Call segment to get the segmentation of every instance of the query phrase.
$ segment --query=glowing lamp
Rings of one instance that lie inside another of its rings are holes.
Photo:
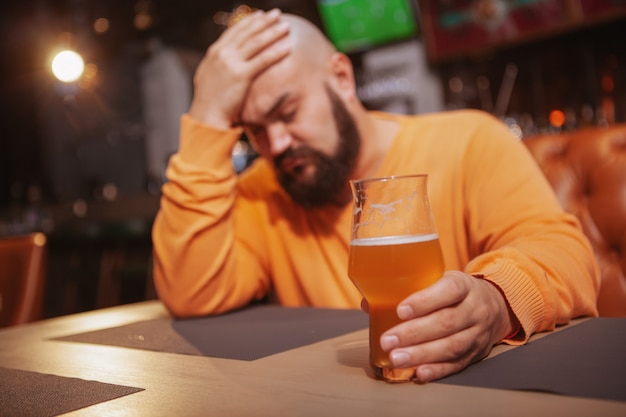
[[[73,51],[65,50],[58,53],[54,58],[52,62],[52,71],[56,78],[61,81],[67,83],[75,81],[83,75],[84,67],[84,62],[81,56]]]

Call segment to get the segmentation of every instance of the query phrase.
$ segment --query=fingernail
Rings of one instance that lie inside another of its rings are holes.
[[[384,351],[388,351],[398,346],[399,344],[399,339],[397,336],[393,335],[386,335],[381,338],[381,347],[382,347]]]
[[[416,369],[416,373],[417,379],[421,382],[428,382],[432,379],[433,375],[432,369],[429,367],[420,367]]]
[[[280,9],[274,8],[276,9],[273,9],[268,12],[268,16],[272,17],[276,17],[281,14],[281,13]]]
[[[399,318],[405,320],[411,318],[413,315],[413,311],[411,307],[407,305],[400,305],[397,309],[397,313]]]
[[[407,353],[403,351],[395,351],[390,354],[390,359],[395,367],[402,367],[409,363],[410,358],[408,354],[409,353]]]

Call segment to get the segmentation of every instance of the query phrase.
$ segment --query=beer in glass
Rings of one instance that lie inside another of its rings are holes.
[[[443,272],[443,259],[435,226],[429,204],[426,189],[427,175],[422,175],[360,180],[351,182],[354,200],[354,208],[348,272],[350,278],[367,301],[369,306],[370,361],[374,374],[379,378],[391,382],[407,381],[413,378],[415,369],[395,369],[391,366],[388,355],[380,346],[380,338],[383,333],[401,322],[396,313],[398,303],[411,294],[427,287],[440,278]]]

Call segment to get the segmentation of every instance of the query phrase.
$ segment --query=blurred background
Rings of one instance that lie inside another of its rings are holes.
[[[206,48],[228,26],[255,8],[268,9],[275,7],[306,17],[318,26],[354,61],[360,97],[369,108],[402,113],[423,113],[463,108],[478,108],[499,116],[520,139],[542,132],[570,130],[591,125],[605,126],[626,120],[626,0],[177,0],[25,0],[1,4],[0,110],[0,237],[42,230],[48,237],[45,316],[49,317],[152,298],[150,228],[155,214],[168,157],[176,151],[180,115],[186,111],[191,99],[193,73]],[[243,136],[233,155],[233,166],[240,172],[255,157]]]

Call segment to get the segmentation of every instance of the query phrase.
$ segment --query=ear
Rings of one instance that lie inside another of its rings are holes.
[[[356,95],[356,86],[353,66],[351,61],[344,53],[336,52],[331,56],[330,63],[330,69],[337,92],[347,97]]]

